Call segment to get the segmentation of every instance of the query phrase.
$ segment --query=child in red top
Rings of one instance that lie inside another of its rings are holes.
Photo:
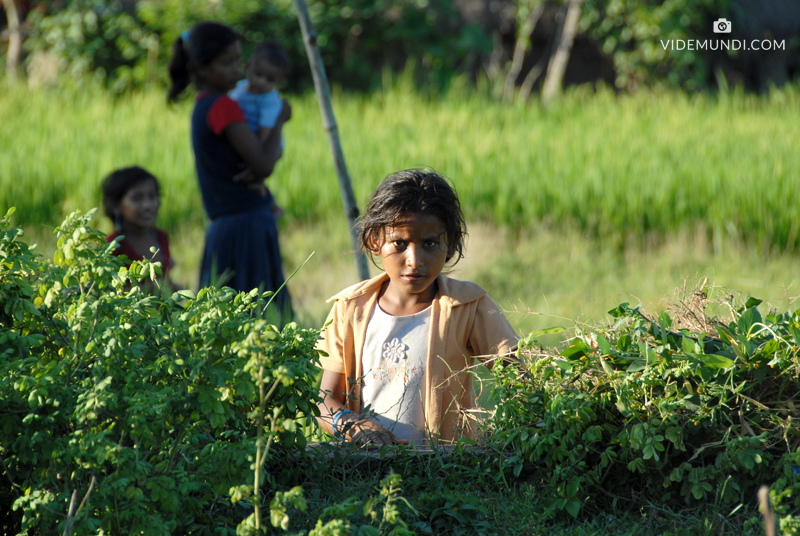
[[[155,227],[155,222],[160,205],[160,190],[158,180],[150,173],[137,165],[116,170],[106,177],[102,185],[104,212],[115,223],[115,232],[107,237],[108,243],[122,235],[123,239],[119,243],[119,247],[114,250],[113,255],[124,255],[131,261],[140,261],[146,258],[162,264],[162,280],[168,281],[168,272],[175,265],[170,255],[168,236],[164,231]],[[151,253],[151,248],[155,248],[156,254]]]

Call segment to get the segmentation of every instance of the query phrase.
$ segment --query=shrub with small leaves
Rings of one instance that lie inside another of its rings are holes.
[[[575,517],[583,507],[626,501],[636,505],[649,501],[678,506],[699,501],[732,504],[750,502],[757,485],[774,482],[781,471],[778,461],[783,454],[796,452],[800,442],[795,400],[800,392],[800,311],[762,316],[758,309],[760,301],[752,298],[740,306],[728,301],[733,320],[725,323],[704,317],[701,331],[678,326],[667,312],[652,320],[626,303],[610,311],[614,324],[598,330],[578,330],[566,349],[555,355],[535,349],[535,333],[523,342],[520,358],[527,364],[523,369],[498,363],[494,368],[497,409],[492,418],[492,443],[515,453],[505,463],[518,476],[526,463],[541,466],[543,489],[553,514],[564,510]]]
[[[258,423],[254,417],[259,387],[252,374],[255,362],[263,375],[280,381],[263,409],[267,413],[282,412],[273,439],[286,448],[274,449],[266,463],[279,464],[291,447],[304,447],[305,441],[298,419],[312,423],[318,397],[315,382],[318,332],[289,324],[281,331],[262,320],[270,294],[207,288],[196,293],[181,291],[164,297],[145,294],[137,283],[145,279],[155,281],[161,270],[157,263],[135,262],[127,269],[101,234],[90,226],[93,210],[87,214],[73,213],[57,228],[58,246],[53,260],[45,260],[21,240],[22,230],[9,228],[8,214],[0,223],[0,458],[7,477],[0,483],[5,495],[15,497],[13,508],[22,514],[20,534],[44,530],[62,533],[234,534],[239,521],[247,516],[247,509],[230,503],[228,491],[249,478],[256,448]]]

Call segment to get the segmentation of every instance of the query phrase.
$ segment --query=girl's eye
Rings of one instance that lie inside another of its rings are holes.
[[[425,247],[429,248],[433,248],[437,246],[438,246],[438,242],[436,241],[429,240],[424,243]]]

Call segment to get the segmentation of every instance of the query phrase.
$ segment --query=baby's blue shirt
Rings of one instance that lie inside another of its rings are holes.
[[[282,109],[282,104],[279,92],[275,90],[262,94],[255,94],[247,91],[247,87],[248,81],[245,79],[238,82],[236,86],[228,95],[239,104],[244,114],[250,129],[257,135],[260,127],[274,128],[278,117]],[[283,137],[281,139],[281,148],[285,147],[285,143]]]

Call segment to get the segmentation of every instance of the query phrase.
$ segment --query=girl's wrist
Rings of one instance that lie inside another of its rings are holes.
[[[341,439],[345,439],[346,428],[345,424],[349,421],[348,416],[356,414],[352,411],[344,408],[342,408],[333,415],[332,422],[332,430],[334,437]]]

